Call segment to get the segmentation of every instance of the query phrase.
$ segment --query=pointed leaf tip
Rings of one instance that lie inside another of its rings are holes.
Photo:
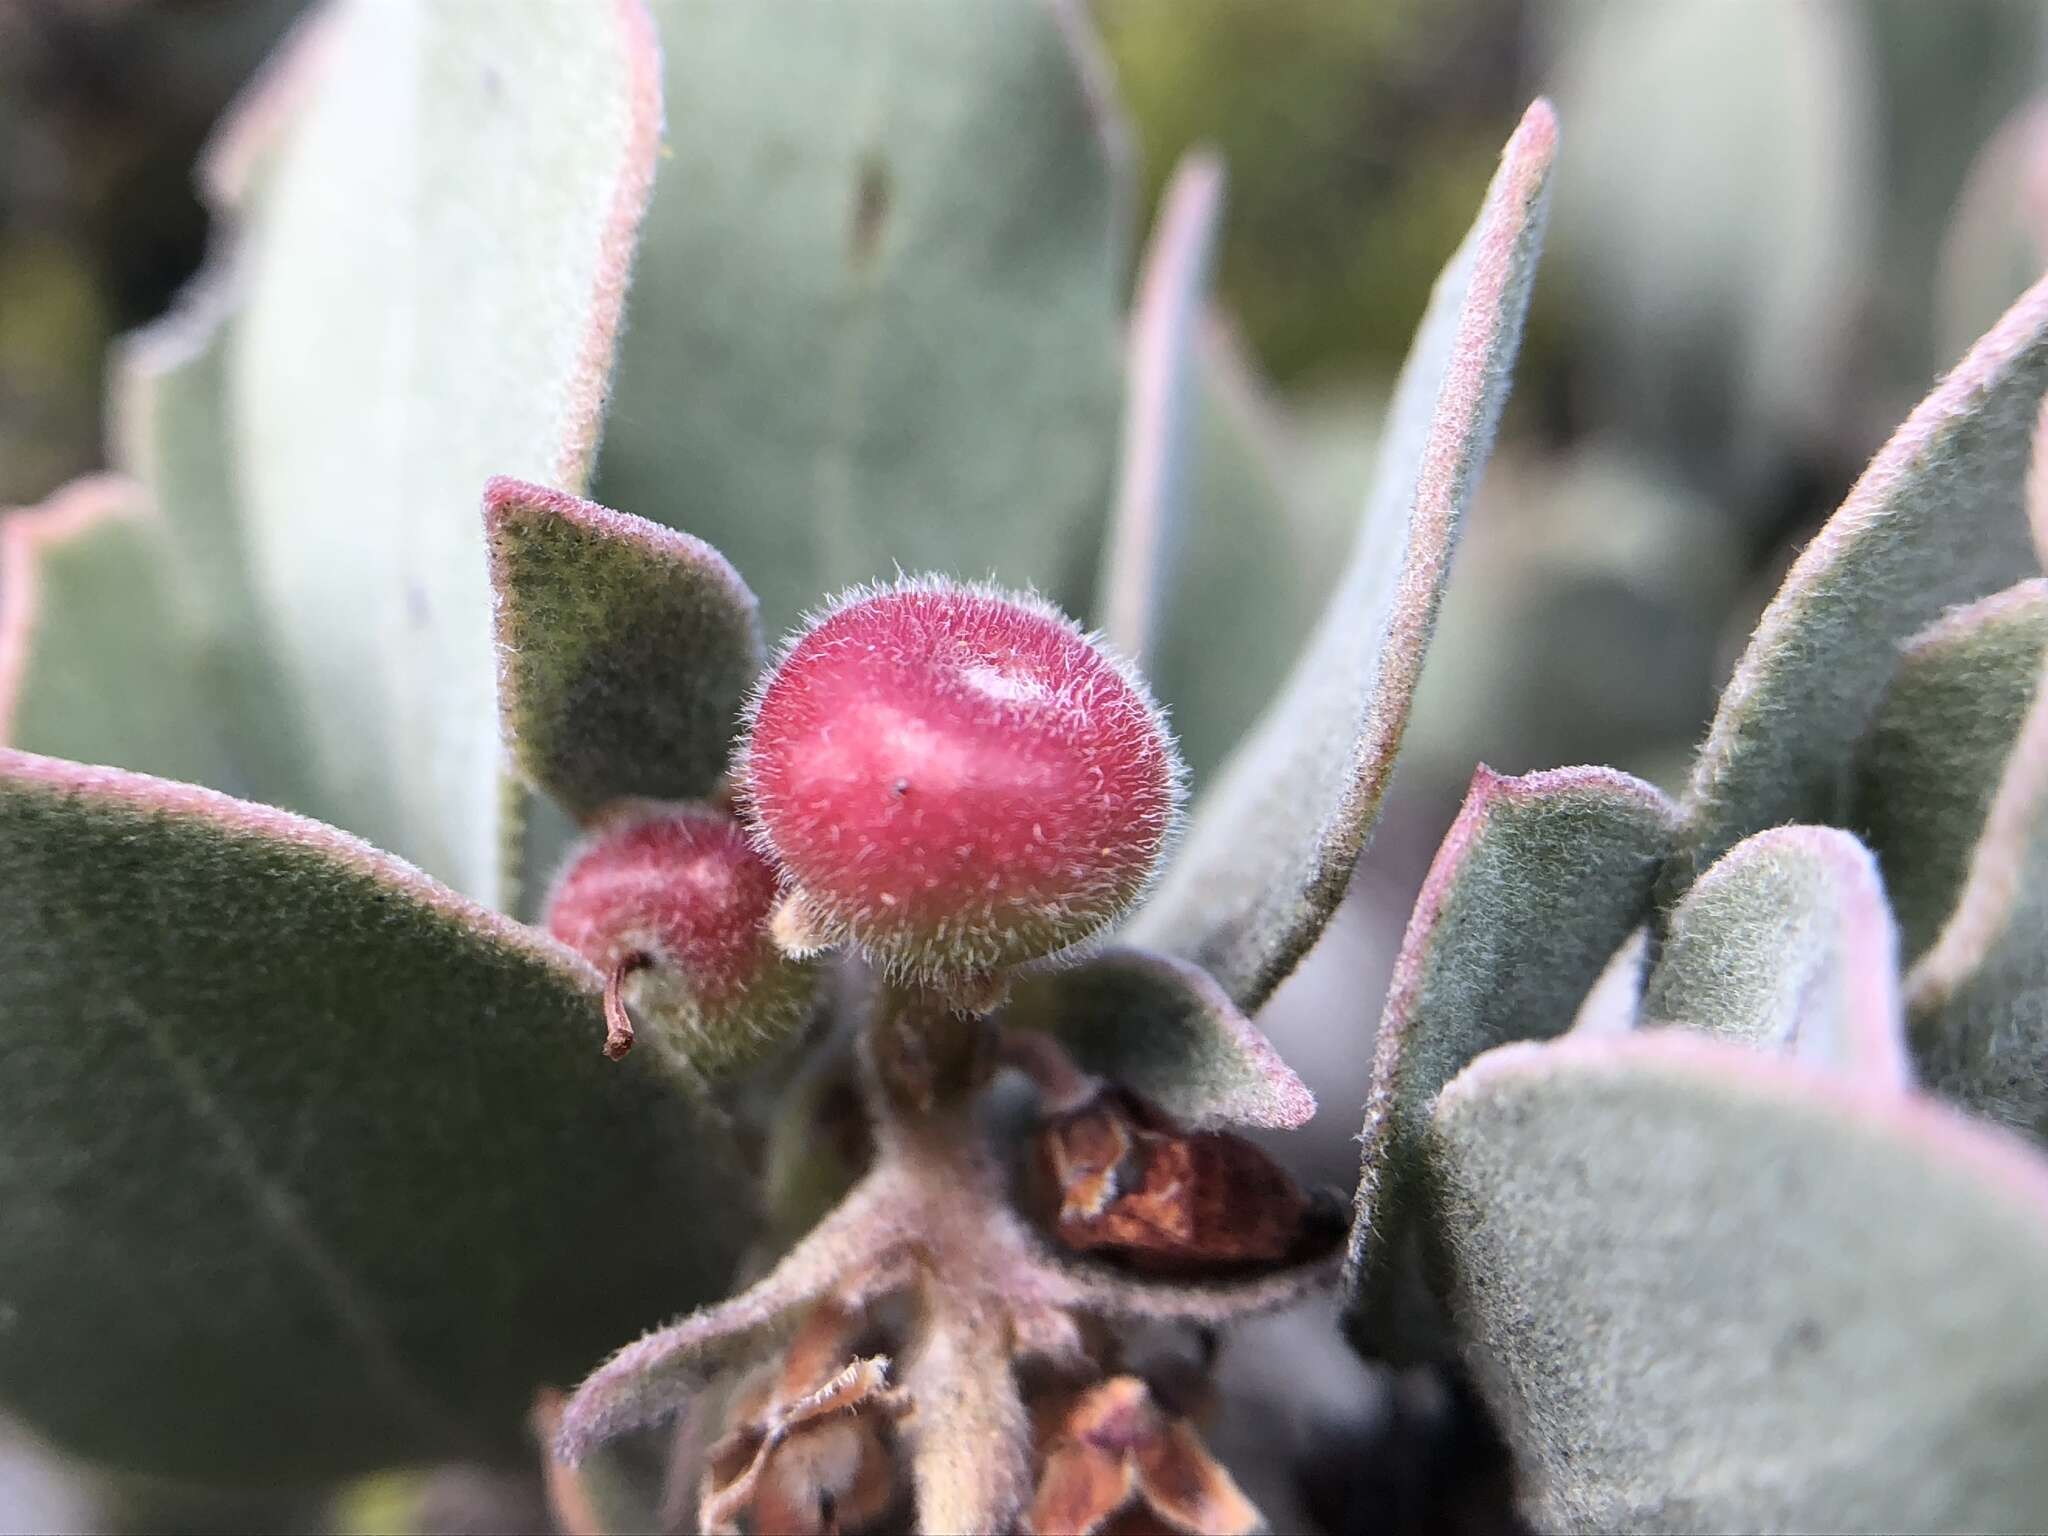
[[[1213,974],[1242,1008],[1255,1009],[1306,953],[1340,900],[1378,812],[1437,610],[1458,528],[1492,444],[1533,283],[1555,138],[1555,118],[1538,102],[1510,140],[1474,227],[1440,278],[1397,388],[1350,563],[1290,681],[1198,804],[1187,844],[1131,931],[1135,940],[1185,955]]]
[[[1953,605],[1975,600],[2039,569],[2023,509],[2023,484],[2048,379],[2048,277],[2034,285],[1917,408],[1878,454],[1834,515],[1804,550],[1764,614],[1732,676],[1683,798],[1687,822],[1665,895],[1668,904],[1716,858],[1754,831],[1789,822],[1838,823],[1856,746],[1895,670],[1898,647]]]
[[[484,513],[493,587],[502,722],[521,771],[581,817],[621,798],[681,799],[706,797],[725,772],[745,697],[765,661],[756,602],[740,576],[719,553],[700,540],[550,489],[499,476],[487,484]]]
[[[10,1220],[0,1270],[11,1326],[0,1328],[0,1400],[69,1449],[115,1467],[210,1483],[309,1480],[452,1456],[518,1461],[529,1455],[520,1425],[535,1379],[566,1379],[609,1344],[722,1287],[749,1229],[725,1132],[638,1064],[602,1060],[601,978],[569,952],[332,827],[184,784],[7,750],[0,758],[0,1009],[9,1042],[0,1063],[0,1204]]]
[[[1045,1029],[1059,1037],[1082,1068],[1131,1088],[1188,1122],[1292,1128],[1305,1124],[1315,1114],[1315,1098],[1257,1028],[1200,968],[1170,956],[1127,946],[1105,949],[1068,966],[1019,978],[1003,1015],[1006,1024]]]
[[[1647,984],[1642,1010],[1645,1025],[1674,1023],[1791,1055],[1898,1091],[1911,1085],[1912,1070],[1905,1043],[1896,930],[1873,856],[1856,838],[1838,829],[1800,826],[1771,829],[1737,845],[1696,882],[1668,919],[1662,952]]]
[[[1429,1222],[1428,1193],[1421,1183],[1420,1142],[1430,1100],[1471,1059],[1504,1041],[1555,1036],[1571,1026],[1582,1001],[1618,949],[1644,920],[1674,829],[1674,808],[1654,787],[1607,769],[1573,768],[1507,779],[1482,766],[1428,874],[1404,939],[1380,1024],[1362,1139],[1361,1172],[1346,1278],[1350,1326],[1369,1348],[1398,1358],[1409,1346],[1391,1324],[1403,1251]]]

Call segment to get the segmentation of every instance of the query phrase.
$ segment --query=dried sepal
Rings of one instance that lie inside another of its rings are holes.
[[[1136,1532],[1156,1530],[1187,1536],[1246,1536],[1264,1526],[1258,1510],[1214,1459],[1186,1420],[1166,1414],[1141,1378],[1120,1374],[1076,1393],[1057,1396],[1041,1407],[1038,1433],[1042,1462],[1026,1528],[1035,1536],[1089,1536],[1103,1531]]]

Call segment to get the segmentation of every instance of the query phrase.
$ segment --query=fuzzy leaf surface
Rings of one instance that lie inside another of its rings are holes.
[[[660,79],[652,28],[636,0],[580,6],[492,6],[477,0],[420,8],[353,2],[340,9],[309,104],[267,158],[269,186],[249,211],[243,257],[248,300],[231,333],[230,400],[248,509],[250,562],[289,691],[303,703],[306,750],[317,792],[304,809],[404,855],[480,901],[503,899],[504,817],[487,576],[476,498],[494,472],[579,491],[593,457],[625,285],[658,148]]]
[[[1977,600],[2039,569],[2022,507],[2033,429],[2048,382],[2048,279],[2030,289],[1911,415],[1870,465],[1838,511],[1802,553],[1763,616],[1726,690],[1684,796],[1686,825],[1665,893],[1671,901],[1712,862],[1752,832],[1789,822],[1840,823],[1855,751],[1897,664],[1898,648],[1952,605]]]
[[[2037,684],[1974,846],[1955,905],[1930,948],[1907,974],[1907,992],[1912,1044],[1927,1086],[1999,1121],[2048,1140],[2048,687]]]
[[[819,0],[761,6],[658,0],[670,117],[600,468],[598,499],[705,537],[727,555],[759,594],[770,635],[782,633],[823,593],[913,567],[1037,587],[1080,612],[1076,589],[1092,579],[1114,478],[1129,194],[1124,169],[1097,117],[1102,82],[1083,76],[1071,47],[1079,8],[1031,0],[889,5],[886,13]]]
[[[1258,1030],[1203,971],[1171,956],[1129,947],[1112,947],[1066,967],[1019,979],[1004,1020],[1056,1033],[1082,1068],[1129,1087],[1186,1121],[1292,1128],[1306,1123],[1316,1108],[1311,1093]]]
[[[2048,1467],[2037,1452],[2048,1427],[2048,1340],[2036,1323],[2048,1278],[2048,1169],[2020,1144],[1928,1101],[1774,1060],[1728,1042],[1664,1033],[1508,1047],[1480,1059],[1442,1092],[1429,1125],[1426,1156],[1442,1219],[1440,1270],[1472,1367],[1535,1484],[1534,1526],[1547,1530],[2035,1530],[2048,1521]]]
[[[523,1419],[537,1385],[573,1380],[609,1346],[722,1288],[750,1225],[722,1130],[640,1065],[603,1059],[600,977],[568,952],[331,828],[182,784],[7,751],[0,769],[0,1179],[9,1237],[0,1248],[0,1400],[59,1443],[113,1465],[210,1483],[325,1478],[395,1463],[457,1457],[525,1461]]]
[[[1199,801],[1187,843],[1130,931],[1133,940],[1184,955],[1213,974],[1240,1007],[1253,1011],[1306,953],[1340,899],[1376,817],[1439,602],[1459,522],[1491,447],[1533,282],[1557,129],[1548,105],[1538,102],[1512,137],[1474,228],[1440,279],[1395,393],[1374,485],[1365,503],[1350,564],[1285,688]]]
[[[1682,1023],[1720,1037],[1789,1053],[1903,1089],[1910,1081],[1899,984],[1898,937],[1871,852],[1849,834],[1833,828],[1784,827],[1760,833],[1739,844],[1697,881],[1670,916],[1663,951],[1648,981],[1642,1006],[1643,1025]]]
[[[485,519],[495,597],[495,631],[500,659],[500,702],[506,737],[523,772],[573,812],[584,816],[619,798],[685,799],[706,797],[724,773],[745,697],[765,660],[755,598],[725,558],[703,541],[544,487],[499,477],[486,488]]]
[[[1879,858],[1908,959],[1925,953],[1953,909],[2023,719],[2048,661],[2048,581],[2035,579],[1945,616],[1908,643],[1858,754],[1850,820]]]
[[[1348,1321],[1372,1349],[1398,1354],[1401,1341],[1389,1336],[1401,1248],[1428,1219],[1427,1195],[1421,1184],[1420,1143],[1431,1099],[1475,1056],[1506,1041],[1549,1038],[1570,1028],[1582,1001],[1615,952],[1644,920],[1673,829],[1673,807],[1654,787],[1611,770],[1578,767],[1505,779],[1482,767],[1432,866],[1411,917],[1380,1024],[1362,1140],[1361,1173],[1347,1263]]]

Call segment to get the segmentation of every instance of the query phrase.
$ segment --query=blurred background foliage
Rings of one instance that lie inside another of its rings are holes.
[[[1673,788],[1738,643],[1793,554],[1906,410],[2048,260],[2048,9],[2035,0],[1093,0],[1133,125],[1148,204],[1188,147],[1220,149],[1230,174],[1218,293],[1229,324],[1273,381],[1274,431],[1298,495],[1340,529],[1371,457],[1377,412],[1437,270],[1469,221],[1504,138],[1532,94],[1554,97],[1565,129],[1549,248],[1502,442],[1470,519],[1392,801],[1341,921],[1263,1019],[1329,1111],[1274,1147],[1309,1176],[1349,1187],[1373,1021],[1414,889],[1477,761],[1509,773],[1578,761],[1613,762]],[[102,461],[103,359],[110,339],[163,310],[207,248],[190,168],[209,124],[300,9],[299,0],[0,0],[0,505],[26,503]],[[0,1522],[66,1523],[33,1463],[0,1453]],[[1262,617],[1241,612],[1212,627],[1219,649]]]

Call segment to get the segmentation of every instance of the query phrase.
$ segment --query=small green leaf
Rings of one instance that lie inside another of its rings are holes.
[[[38,508],[15,511],[0,521],[0,743],[97,762],[119,761],[170,777],[239,787],[243,776],[219,731],[180,611],[166,577],[171,543],[140,485],[110,474],[74,482]]]
[[[2015,1141],[1885,1086],[1820,1074],[1719,1041],[1671,1032],[1507,1047],[1483,1057],[1441,1093],[1427,1133],[1427,1160],[1441,1220],[1437,1265],[1468,1357],[1532,1484],[1532,1524],[1545,1531],[2038,1530],[2048,1521],[2048,1339],[2039,1326],[2040,1297],[2048,1290],[2048,1168]]]
[[[516,762],[529,778],[579,816],[620,798],[685,799],[707,797],[723,775],[745,697],[765,661],[755,599],[728,561],[703,541],[544,487],[500,477],[486,487],[484,514],[494,588],[501,713]]]
[[[2037,578],[1949,614],[1906,644],[1872,726],[1858,748],[1850,822],[1880,859],[1907,958],[1923,954],[1953,909],[2008,756],[2048,659],[2048,582]]]
[[[1101,588],[1102,627],[1109,643],[1147,669],[1184,534],[1185,506],[1200,414],[1196,383],[1205,293],[1223,207],[1224,176],[1221,162],[1208,153],[1185,156],[1167,187],[1141,274],[1131,327],[1128,396],[1125,408],[1120,479]]]
[[[1037,587],[1082,612],[1111,495],[1117,429],[1129,195],[1123,167],[1096,121],[1102,84],[1078,70],[1068,33],[1086,22],[1046,0],[971,0],[967,3],[710,5],[661,0],[670,131],[631,300],[596,494],[600,500],[699,534],[725,552],[759,595],[770,636],[789,628],[820,594],[913,567]]]
[[[2048,280],[2033,287],[1917,409],[1873,461],[1839,510],[1806,548],[1766,611],[1730,681],[1684,797],[1685,826],[1666,890],[1667,903],[1733,845],[1757,830],[1789,822],[1840,823],[1855,748],[1897,666],[1897,648],[1950,606],[1986,595],[2037,569],[2021,497],[2035,422],[2048,382]]]
[[[302,703],[304,739],[316,793],[307,810],[400,853],[482,901],[503,899],[506,832],[479,490],[494,471],[580,490],[593,457],[625,287],[658,151],[661,104],[658,51],[639,0],[582,6],[346,6],[335,17],[306,107],[267,156],[263,195],[251,199],[239,254],[248,297],[230,332],[229,400],[248,515],[249,560],[286,687]]]
[[[1969,861],[1956,903],[1932,945],[1907,974],[1907,995],[1913,1045],[1926,1085],[1996,1120],[2048,1140],[2048,688],[2037,683]]]
[[[118,1467],[208,1482],[307,1480],[440,1457],[530,1458],[521,1423],[537,1386],[571,1381],[617,1340],[721,1290],[751,1221],[721,1124],[638,1063],[604,1060],[599,976],[560,946],[467,902],[399,861],[316,823],[184,785],[7,751],[0,764],[0,1206],[8,1215],[0,1257],[0,1400],[62,1445]]]
[[[1611,957],[1645,919],[1673,826],[1673,808],[1655,788],[1610,770],[1580,767],[1505,779],[1482,767],[1429,872],[1409,923],[1380,1024],[1362,1141],[1361,1176],[1347,1266],[1348,1324],[1372,1351],[1399,1359],[1410,1346],[1393,1332],[1403,1248],[1428,1219],[1426,1195],[1420,1186],[1420,1139],[1431,1099],[1473,1057],[1505,1041],[1548,1037],[1564,1032]]]
[[[1435,615],[1458,524],[1491,446],[1533,280],[1557,128],[1549,108],[1539,101],[1510,140],[1478,221],[1439,283],[1396,393],[1374,485],[1364,508],[1351,563],[1288,684],[1198,804],[1189,840],[1130,932],[1138,942],[1187,956],[1212,973],[1241,1008],[1255,1009],[1307,951],[1339,902],[1377,814]]]
[[[1059,1037],[1082,1068],[1130,1087],[1182,1119],[1201,1124],[1231,1123],[1286,1128],[1304,1125],[1316,1110],[1313,1096],[1258,1030],[1203,971],[1171,956],[1127,947],[1111,947],[1070,966],[1021,978],[1003,1015],[1004,1023],[1045,1029]]]
[[[1644,1025],[1683,1024],[1723,1038],[1776,1049],[1901,1088],[1911,1082],[1900,995],[1897,934],[1873,857],[1853,836],[1833,828],[1784,827],[1757,834],[1730,851],[1694,884],[1669,918],[1663,949],[1646,987],[1641,1013]]]

